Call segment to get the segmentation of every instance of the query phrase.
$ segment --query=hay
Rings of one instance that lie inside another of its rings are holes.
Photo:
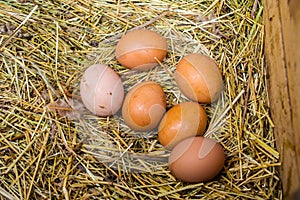
[[[232,0],[196,1],[171,1],[167,0],[143,1],[70,1],[0,0],[0,7],[1,91],[0,106],[0,170],[1,176],[0,189],[1,199],[172,199],[281,199],[282,193],[278,176],[279,156],[274,145],[273,124],[269,114],[269,106],[266,83],[266,74],[263,53],[263,37],[262,14],[263,8],[260,1],[236,1]],[[154,80],[162,84],[168,99],[168,108],[186,99],[180,93],[172,77],[176,64],[182,56],[192,52],[201,52],[214,58],[219,64],[225,84],[223,96],[216,104],[205,106],[210,119],[210,126],[206,136],[216,138],[224,147],[227,155],[226,164],[221,174],[213,181],[206,183],[188,184],[177,181],[169,172],[166,163],[168,152],[156,141],[156,131],[142,134],[131,131],[124,123],[119,115],[109,118],[102,118],[90,115],[80,103],[78,92],[79,81],[85,68],[94,63],[106,63],[120,74],[127,90],[136,83],[146,80]],[[116,43],[125,32],[138,28],[147,28],[158,32],[168,39],[169,52],[166,60],[158,67],[148,72],[135,73],[120,66],[113,54]]]

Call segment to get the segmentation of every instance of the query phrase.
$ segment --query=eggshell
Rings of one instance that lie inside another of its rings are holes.
[[[148,70],[158,65],[158,63],[155,59],[156,57],[159,61],[163,61],[167,53],[167,49],[168,47],[166,39],[157,33],[156,32],[144,29],[136,30],[129,32],[120,39],[116,47],[115,55],[117,59],[121,64],[127,68],[137,70]]]
[[[195,54],[190,54],[183,57],[178,64],[176,68],[175,75],[175,79],[182,93],[191,100],[196,101],[203,103],[211,103],[218,99],[223,88],[223,83],[221,74],[215,62],[209,57],[198,53],[193,53]]]
[[[124,97],[124,89],[123,84],[119,76],[113,69],[108,66],[101,64],[95,64],[86,69],[80,83],[80,93],[82,101],[86,108],[96,115],[101,116],[109,116],[114,114],[121,108]]]
[[[167,149],[171,149],[177,144],[181,141],[187,138],[198,135],[202,135],[206,129],[207,121],[207,117],[205,109],[199,104],[195,102],[183,102],[185,103],[178,104],[174,106],[169,110],[166,113],[160,123],[158,129],[158,139],[161,144]]]
[[[224,150],[220,144],[215,141],[211,139],[206,138],[199,136],[201,137],[194,137],[188,138],[182,141],[173,148],[169,157],[169,168],[172,174],[177,178],[185,182],[195,183],[200,182],[205,182],[211,180],[220,173],[224,165],[225,159],[225,155]]]
[[[166,110],[166,97],[164,92],[162,88],[159,84],[151,81],[140,83],[133,87],[128,93],[125,98],[122,109],[122,115],[126,124],[132,129],[138,131],[149,131],[157,127],[157,126],[160,121]]]

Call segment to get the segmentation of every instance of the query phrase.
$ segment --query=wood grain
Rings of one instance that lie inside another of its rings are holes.
[[[268,72],[268,84],[272,118],[274,122],[275,126],[274,130],[276,138],[277,149],[280,151],[282,166],[280,170],[284,194],[284,198],[290,197],[300,186],[300,100],[300,13],[300,2],[297,0],[264,0],[264,14],[265,36],[265,55]]]

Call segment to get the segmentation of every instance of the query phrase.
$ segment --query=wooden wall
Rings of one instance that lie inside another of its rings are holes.
[[[275,126],[274,130],[275,132],[277,148],[280,151],[282,166],[280,170],[285,199],[288,199],[293,192],[300,188],[300,0],[264,0],[264,14],[265,36],[265,55],[268,74],[268,84],[271,113]]]

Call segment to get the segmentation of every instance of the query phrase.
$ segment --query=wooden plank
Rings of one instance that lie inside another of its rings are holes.
[[[284,198],[290,197],[300,186],[300,99],[300,2],[297,0],[264,0],[264,13],[265,35],[265,55],[268,72],[269,96],[272,116],[275,126],[274,130],[276,139],[277,148],[280,152],[282,165],[280,172],[283,186]]]

